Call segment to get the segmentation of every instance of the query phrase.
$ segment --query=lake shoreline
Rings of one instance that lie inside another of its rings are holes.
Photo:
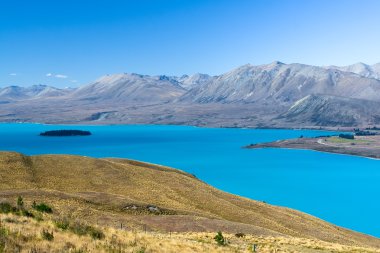
[[[68,123],[62,122],[63,123],[57,122],[16,122],[0,121],[0,124],[32,124],[52,126],[57,126],[55,125],[64,126],[183,126],[199,128],[214,129],[241,129],[264,130],[305,130],[335,132],[339,131],[340,132],[352,132],[356,128],[360,128],[359,126],[347,127],[322,127],[318,126],[304,127],[301,128],[297,127],[285,127],[287,126],[282,127],[268,126],[267,127],[263,126],[257,127],[259,126],[241,126],[219,125],[201,125],[179,124],[149,124],[135,123],[131,124],[125,123],[116,124],[118,123],[96,122],[72,122]]]
[[[178,168],[196,176],[203,181],[227,192],[248,198],[261,200],[275,205],[286,206],[306,212],[338,225],[376,236],[380,236],[373,222],[378,213],[377,205],[368,200],[376,197],[380,190],[372,188],[379,180],[378,163],[372,160],[322,154],[318,152],[290,151],[275,149],[258,150],[254,151],[240,148],[250,143],[261,143],[293,138],[337,135],[341,132],[293,130],[221,128],[209,129],[201,127],[151,125],[75,126],[67,126],[39,124],[0,124],[1,149],[19,152],[29,155],[58,154],[68,154],[98,158],[107,157],[124,158]],[[56,129],[79,129],[92,131],[93,135],[85,138],[41,138],[37,133]],[[351,196],[347,202],[344,196],[349,196],[359,194],[367,197],[356,200],[357,206],[351,206]],[[368,211],[363,220],[356,220],[354,216],[364,208]],[[365,179],[368,184],[353,188],[352,185],[357,184],[357,178]],[[352,169],[352,173],[342,175],[342,170]],[[336,177],[344,177],[337,187]],[[321,203],[329,208],[320,210]],[[326,199],[326,191],[331,197]],[[315,181],[316,177],[324,179]]]

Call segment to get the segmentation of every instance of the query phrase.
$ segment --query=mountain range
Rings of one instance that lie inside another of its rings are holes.
[[[368,65],[361,63],[343,67],[331,66],[315,66],[295,63],[286,64],[277,61],[269,64],[255,66],[247,64],[217,76],[202,74],[175,76],[152,76],[129,73],[106,75],[91,83],[75,89],[62,89],[41,85],[26,87],[11,86],[0,89],[0,120],[6,122],[22,122],[112,124],[179,124],[222,127],[284,127],[327,128],[372,126],[380,123],[380,64]]]

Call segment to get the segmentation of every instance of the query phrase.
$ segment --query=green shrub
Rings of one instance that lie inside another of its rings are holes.
[[[67,230],[68,229],[70,225],[68,220],[66,219],[59,219],[54,221],[56,227],[63,230]]]
[[[87,233],[87,228],[88,226],[84,224],[77,222],[76,222],[68,227],[71,229],[69,230],[76,234],[80,236],[86,235]]]
[[[222,233],[220,230],[214,238],[214,239],[217,243],[217,244],[222,246],[226,245],[226,240],[222,234]]]
[[[44,203],[36,204],[34,201],[32,207],[36,210],[40,212],[47,213],[52,213],[53,211],[51,207]]]
[[[25,206],[24,205],[23,199],[20,195],[17,200],[17,207],[21,209]]]
[[[33,218],[37,221],[39,222],[44,220],[42,214],[40,213],[35,213]]]
[[[33,218],[34,218],[34,214],[28,211],[29,210],[22,210],[24,209],[20,210],[15,214],[22,216]]]
[[[19,208],[14,207],[8,203],[6,202],[0,203],[0,213],[6,213],[4,214],[12,213],[21,216],[30,217],[34,217],[33,213],[29,212],[29,211],[24,209],[23,206],[22,197],[20,201],[20,198],[17,202],[17,206],[18,204]]]
[[[80,236],[87,235],[91,236],[94,239],[98,239],[100,240],[104,238],[105,237],[104,233],[100,230],[91,226],[77,222],[69,226],[69,229],[74,233]]]
[[[93,227],[90,227],[88,233],[94,240],[100,240],[104,239],[105,236],[103,232],[100,230]]]
[[[1,223],[0,225],[0,253],[6,252],[5,251],[5,247],[7,239],[9,232],[8,230],[1,226]]]
[[[0,237],[7,237],[9,233],[9,231],[4,227],[0,226]]]
[[[54,239],[54,237],[53,232],[49,232],[49,231],[44,229],[43,231],[42,229],[41,236],[44,240],[53,241]]]
[[[17,210],[16,208],[11,206],[12,205],[6,202],[2,202],[4,203],[0,203],[0,213],[4,213],[6,214],[16,212]]]
[[[5,251],[5,239],[4,241],[1,237],[0,240],[0,253],[6,252]]]
[[[2,220],[5,222],[8,223],[20,223],[16,220],[11,218],[6,218]]]
[[[21,216],[30,217],[34,217],[33,213],[30,212],[24,209],[23,206],[22,197],[21,200],[18,200],[17,203],[20,208],[13,207],[13,206],[6,202],[0,203],[0,213],[6,213],[4,214],[12,213]]]
[[[146,248],[144,247],[143,247],[139,249],[135,252],[138,253],[145,253],[146,252]]]

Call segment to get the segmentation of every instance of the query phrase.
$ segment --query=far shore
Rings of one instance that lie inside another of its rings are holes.
[[[68,122],[32,122],[6,121],[0,121],[0,124],[31,124],[53,126],[115,126],[182,126],[204,128],[220,128],[243,129],[263,129],[286,130],[309,130],[318,131],[341,132],[352,132],[356,128],[365,128],[363,127],[332,127],[326,126],[322,127],[318,126],[301,127],[281,126],[261,126],[233,125],[235,124],[229,125],[205,124],[200,124],[166,123],[159,124],[155,123],[154,124],[148,123],[126,123],[120,122],[116,123],[103,121],[105,122],[84,121]]]
[[[380,159],[380,135],[374,136],[361,136],[357,137],[353,140],[344,139],[336,136],[326,137],[305,138],[301,138],[281,140],[270,142],[265,143],[251,144],[245,147],[249,149],[270,148],[298,149],[307,150],[312,150],[322,152],[356,156],[364,157],[372,159]]]

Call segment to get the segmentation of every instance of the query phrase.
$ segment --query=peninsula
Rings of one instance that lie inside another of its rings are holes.
[[[317,151],[350,155],[361,156],[365,157],[372,158],[380,159],[380,135],[367,135],[363,136],[357,135],[352,135],[351,134],[352,138],[348,138],[346,134],[338,136],[332,136],[309,138],[304,138],[302,137],[294,139],[278,140],[278,141],[263,143],[251,144],[245,147],[250,149],[267,148],[276,148],[299,149],[313,150]]]

